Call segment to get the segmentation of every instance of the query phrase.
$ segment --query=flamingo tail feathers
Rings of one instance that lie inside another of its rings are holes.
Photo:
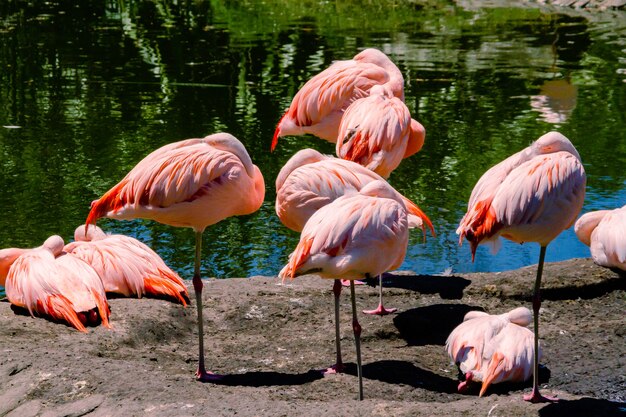
[[[299,267],[303,265],[310,253],[310,250],[314,239],[310,238],[300,242],[293,253],[286,267],[284,272],[283,277],[289,277],[293,279]]]
[[[187,306],[187,301],[185,298],[187,294],[186,290],[183,286],[182,290],[179,285],[167,278],[153,275],[144,278],[144,284],[146,293],[154,296],[165,295],[179,301],[183,306]]]
[[[41,300],[37,301],[37,311],[45,313],[54,319],[66,322],[79,331],[87,333],[87,330],[74,310],[71,301],[62,295],[52,295],[43,301]]]
[[[119,192],[125,184],[124,182],[120,182],[119,184],[107,192],[99,199],[92,202],[90,211],[85,222],[86,230],[90,224],[95,224],[98,219],[102,217],[105,217],[108,212],[117,210],[123,206],[124,204]]]
[[[282,121],[287,114],[287,112],[285,112],[279,121],[276,127],[273,137],[271,145],[270,151],[273,152],[277,144],[281,131],[280,126]]]

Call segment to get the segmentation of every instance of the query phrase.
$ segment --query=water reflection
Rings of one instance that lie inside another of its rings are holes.
[[[540,8],[479,8],[448,3],[380,2],[373,4],[354,1],[309,3],[272,0],[264,2],[186,1],[165,0],[26,2],[10,0],[0,4],[0,126],[22,126],[0,129],[0,204],[5,214],[0,221],[0,247],[37,245],[54,232],[69,238],[88,213],[89,203],[114,184],[145,155],[165,143],[225,130],[240,138],[264,174],[268,188],[264,205],[257,214],[223,222],[204,233],[204,274],[223,277],[276,274],[299,237],[282,226],[273,211],[275,191],[273,184],[280,167],[298,150],[308,146],[332,154],[333,146],[313,137],[285,138],[274,154],[268,152],[274,126],[301,84],[335,60],[350,58],[365,47],[377,47],[391,56],[405,76],[407,106],[428,131],[423,151],[402,163],[389,179],[398,190],[418,203],[432,219],[439,236],[424,243],[419,236],[413,236],[404,268],[421,273],[440,273],[449,267],[458,272],[513,269],[536,261],[536,248],[506,244],[498,257],[480,251],[471,265],[468,246],[459,247],[454,232],[474,183],[487,168],[528,145],[530,141],[556,126],[578,147],[588,174],[588,196],[585,209],[621,206],[626,202],[626,138],[624,64],[626,33],[623,14],[597,13],[592,16]],[[130,234],[153,246],[181,275],[190,276],[193,233],[143,221],[125,222],[104,221],[102,226],[110,231]],[[567,230],[548,250],[548,261],[588,255],[588,250]]]

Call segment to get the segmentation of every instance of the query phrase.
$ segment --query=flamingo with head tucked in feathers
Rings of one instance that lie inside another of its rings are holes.
[[[588,212],[581,216],[575,223],[575,232],[580,241],[590,247],[590,251],[592,258],[596,264],[609,268],[615,268],[626,272],[626,206],[623,207],[612,210],[603,210]]]
[[[206,371],[204,356],[202,298],[203,284],[200,275],[200,266],[202,235],[204,229],[230,216],[251,214],[259,209],[264,199],[265,189],[263,177],[257,166],[253,164],[243,144],[231,134],[218,133],[201,139],[190,139],[166,145],[154,151],[137,164],[121,181],[93,203],[86,221],[87,226],[102,217],[121,219],[143,218],[178,227],[188,227],[194,229],[196,245],[193,282],[197,305],[199,341],[199,361],[196,375],[198,380],[210,382],[221,377]]]
[[[90,226],[86,233],[84,224],[77,227],[74,234],[75,240],[64,247],[64,251],[70,253],[86,262],[94,268],[102,280],[106,292],[119,294],[127,297],[132,296],[140,298],[144,295],[167,297],[186,305],[189,299],[187,290],[178,274],[169,268],[157,253],[138,240],[129,236],[117,234],[107,234],[97,226]]]
[[[41,247],[31,249],[9,248],[0,250],[0,285],[5,286],[7,298],[13,305],[28,310],[31,316],[39,315],[67,323],[81,332],[87,332],[85,325],[102,323],[106,327],[110,327],[109,320],[110,311],[102,282],[96,271],[83,261],[63,251],[64,242],[60,236],[54,235],[47,239]]]
[[[490,385],[506,381],[519,382],[528,380],[533,373],[534,341],[534,334],[526,327],[532,322],[532,314],[526,307],[519,307],[507,313],[496,315],[490,315],[484,312],[472,311],[466,314],[464,321],[453,330],[446,341],[446,349],[449,355],[465,377],[464,381],[460,383],[458,388],[459,392],[465,391],[471,381],[483,381],[479,396],[483,396]],[[541,357],[541,350],[537,356]]]
[[[370,48],[362,51],[350,60],[337,61],[305,83],[295,95],[288,109],[282,117],[276,127],[271,147],[273,151],[279,138],[288,135],[298,135],[311,134],[333,143],[337,142],[339,125],[344,111],[353,101],[367,96],[374,85],[386,85],[394,96],[404,101],[404,79],[399,69],[384,53],[376,49]]]
[[[405,258],[408,242],[408,225],[406,209],[403,201],[395,190],[384,181],[377,180],[367,184],[358,191],[351,191],[316,211],[305,224],[298,245],[290,256],[287,265],[279,272],[279,278],[291,278],[308,273],[314,273],[324,278],[351,280],[351,296],[359,385],[359,399],[363,399],[360,342],[361,327],[357,320],[354,280],[377,275],[399,267]]]
[[[399,166],[403,159],[415,154],[422,148],[425,138],[425,129],[420,123],[411,118],[409,110],[403,101],[393,95],[388,86],[376,85],[370,89],[369,96],[355,100],[345,111],[341,120],[336,147],[336,153],[338,157],[356,162],[386,178]]]
[[[491,243],[497,250],[500,236],[518,243],[537,242],[540,246],[539,260],[533,295],[534,331],[535,341],[533,391],[525,399],[534,402],[554,400],[540,394],[538,384],[538,315],[541,304],[540,289],[543,267],[547,245],[563,231],[573,224],[582,207],[585,195],[586,175],[578,152],[565,136],[557,132],[550,132],[542,136],[528,147],[504,160],[484,173],[475,186],[470,197],[468,208],[457,230],[461,243],[465,237],[470,243],[473,260],[478,244]]]
[[[280,171],[276,180],[276,213],[283,224],[292,230],[301,232],[309,218],[321,208],[352,191],[358,191],[373,181],[385,181],[382,177],[370,170],[356,163],[326,155],[312,149],[304,149],[293,155]],[[400,194],[392,188],[398,199],[402,200],[407,210],[409,228],[420,227],[424,233],[426,224],[434,237],[434,229],[430,220],[422,210],[410,200]],[[343,368],[341,353],[339,331],[339,297],[342,289],[341,280],[336,279],[333,286],[335,309],[336,343],[337,361],[327,372],[340,372]],[[382,274],[379,274],[379,304],[376,309],[363,311],[367,314],[383,315],[393,313],[397,309],[388,309],[384,307],[382,299]]]

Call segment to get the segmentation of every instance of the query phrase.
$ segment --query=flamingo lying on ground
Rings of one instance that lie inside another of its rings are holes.
[[[420,123],[411,118],[409,110],[402,100],[394,96],[387,86],[375,85],[370,90],[369,96],[354,101],[345,111],[341,120],[336,147],[336,153],[338,157],[356,162],[375,172],[383,177],[388,178],[391,172],[398,167],[402,160],[416,153],[422,148],[425,138],[425,129]]]
[[[472,311],[466,314],[463,322],[452,331],[446,342],[446,349],[449,355],[465,376],[465,381],[461,382],[458,388],[459,392],[463,392],[471,381],[483,381],[479,396],[482,396],[490,385],[505,381],[522,382],[530,378],[533,372],[534,338],[533,332],[526,328],[532,321],[531,311],[524,307],[519,307],[505,314],[493,315],[478,311]],[[542,356],[540,349],[538,357]]]
[[[109,319],[110,312],[102,282],[96,271],[80,259],[63,252],[64,241],[60,236],[53,235],[41,247],[30,249],[8,248],[0,251],[0,285],[4,285],[8,300],[14,305],[28,310],[31,316],[39,315],[67,323],[81,332],[87,332],[85,324],[97,325],[100,321],[106,327],[110,328]]]
[[[386,84],[394,96],[404,101],[404,80],[400,71],[394,63],[382,52],[376,49],[369,48],[362,51],[351,60],[337,61],[320,73],[311,78],[295,95],[289,108],[279,121],[274,134],[271,149],[274,150],[280,136],[311,134],[333,143],[337,142],[337,137],[339,126],[344,110],[355,100],[367,96],[371,88],[375,85]]]
[[[219,376],[206,371],[204,357],[202,304],[203,284],[200,275],[200,266],[202,235],[205,228],[233,215],[251,214],[259,209],[264,199],[265,189],[263,177],[258,167],[253,164],[243,144],[231,134],[218,133],[201,139],[190,139],[166,145],[154,151],[137,164],[121,181],[93,203],[85,225],[94,224],[99,217],[119,219],[143,218],[178,227],[189,227],[194,230],[196,244],[193,281],[197,305],[199,341],[199,361],[196,375],[198,380],[205,381],[217,380]]]
[[[385,181],[382,177],[368,169],[356,163],[330,156],[324,155],[313,149],[304,149],[293,155],[280,171],[276,180],[276,213],[283,224],[292,230],[300,232],[309,218],[319,209],[352,190],[358,191],[367,184],[373,181]],[[435,235],[431,221],[418,206],[408,199],[396,192],[398,198],[402,199],[407,210],[409,228],[418,227],[425,233],[425,224],[429,227],[431,234]],[[383,306],[382,297],[382,273],[379,277],[379,305],[376,309],[363,311],[367,314],[383,315],[393,313],[397,309],[387,309]],[[333,291],[335,295],[335,306],[338,315],[338,301],[342,286],[336,281]],[[338,363],[342,362],[339,357]]]
[[[541,247],[533,295],[535,345],[533,391],[525,399],[534,402],[554,400],[540,395],[538,384],[538,315],[541,304],[540,287],[545,254],[547,245],[564,230],[573,224],[582,207],[585,195],[586,175],[578,153],[570,141],[559,132],[548,132],[528,147],[506,159],[485,172],[474,187],[468,205],[468,210],[462,219],[457,230],[461,243],[465,237],[470,242],[473,260],[478,245],[484,242],[491,243],[497,250],[500,236],[519,243],[536,241]]]
[[[164,263],[160,256],[146,245],[134,238],[118,234],[114,235],[107,234],[97,226],[91,226],[87,232],[85,226],[81,225],[74,232],[75,241],[66,245],[64,251],[70,253],[86,262],[94,268],[102,280],[106,292],[119,294],[127,297],[132,296],[141,298],[144,294],[154,296],[164,296],[176,300],[185,306],[189,300],[187,290],[181,278]]]
[[[580,241],[590,247],[590,251],[592,258],[596,264],[609,268],[616,268],[626,272],[626,205],[620,208],[612,210],[600,210],[587,213],[580,217],[575,224],[575,232]]]
[[[360,341],[361,326],[358,322],[356,310],[354,280],[381,274],[386,271],[398,268],[404,260],[408,244],[408,222],[404,203],[395,190],[384,181],[374,181],[363,186],[359,192],[352,191],[321,208],[311,216],[304,227],[298,245],[290,256],[288,263],[279,273],[279,278],[291,278],[311,272],[325,278],[337,279],[341,278],[351,280],[351,296],[359,385],[359,400],[363,399]],[[339,336],[336,332],[337,349],[339,353]]]

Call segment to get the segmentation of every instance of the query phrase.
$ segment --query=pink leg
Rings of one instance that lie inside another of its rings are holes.
[[[373,310],[364,310],[363,312],[364,314],[377,315],[385,315],[393,313],[397,311],[397,308],[387,309],[383,306],[382,295],[382,275],[383,274],[379,275],[379,304],[377,308]]]
[[[335,306],[335,324],[336,346],[336,351],[337,359],[335,364],[328,368],[322,373],[327,374],[334,374],[343,372],[346,369],[342,361],[341,348],[340,341],[339,318],[339,299],[342,289],[342,285],[341,280],[335,278],[333,288]]]
[[[199,349],[199,355],[198,368],[196,375],[197,380],[203,382],[210,382],[219,380],[223,377],[206,371],[204,357],[203,331],[202,294],[203,284],[200,275],[200,257],[202,237],[202,232],[196,232],[196,244],[195,267],[194,275],[192,281],[196,297],[197,310],[198,316]]]
[[[533,297],[533,308],[534,330],[534,361],[533,384],[533,388],[531,393],[523,396],[524,400],[534,403],[547,402],[555,402],[559,399],[552,397],[548,397],[541,395],[539,391],[538,372],[538,361],[539,321],[539,312],[541,304],[540,289],[541,280],[546,248],[545,246],[541,246],[537,275],[534,288]]]
[[[353,318],[352,325],[353,323],[353,330],[355,338],[355,343],[357,359],[357,371],[359,387],[359,391],[358,400],[363,400],[363,393],[362,370],[361,357],[360,340],[360,336],[362,330],[357,318],[356,307],[355,294],[355,290],[354,283],[351,283],[351,298]]]

